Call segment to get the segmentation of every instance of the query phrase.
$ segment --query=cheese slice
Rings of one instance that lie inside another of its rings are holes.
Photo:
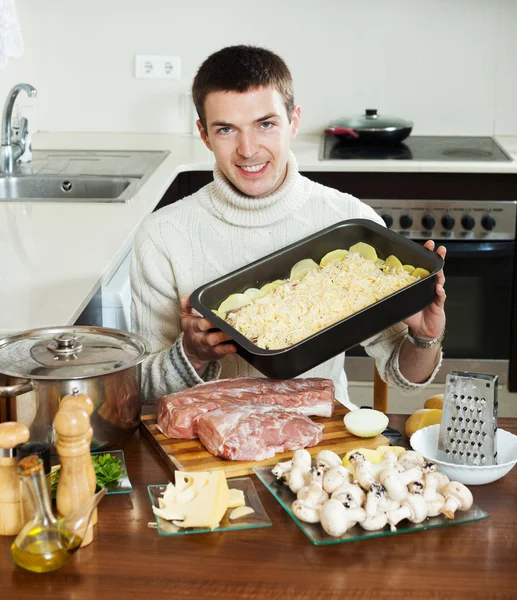
[[[244,492],[238,489],[229,489],[229,501],[228,508],[236,508],[245,505],[245,501]]]
[[[175,485],[169,484],[162,500],[163,507],[153,507],[153,513],[167,520],[172,520],[174,524],[180,527],[207,527],[213,530],[218,526],[228,507],[229,501],[229,491],[224,471],[191,473],[175,471]]]

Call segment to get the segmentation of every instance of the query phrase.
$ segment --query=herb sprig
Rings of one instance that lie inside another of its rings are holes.
[[[108,484],[117,480],[124,476],[124,470],[121,465],[121,461],[119,458],[108,453],[104,454],[91,456],[96,476],[97,490],[104,488]],[[60,471],[60,467],[52,470],[50,476],[51,488],[52,492],[56,492],[59,480]]]

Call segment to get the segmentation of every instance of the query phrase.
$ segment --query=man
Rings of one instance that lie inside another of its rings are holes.
[[[131,273],[134,329],[150,342],[153,353],[143,366],[144,401],[153,402],[161,395],[219,377],[261,376],[257,371],[236,354],[236,346],[228,342],[229,338],[190,308],[189,295],[197,287],[341,220],[362,217],[383,223],[372,209],[352,196],[315,183],[300,175],[289,145],[299,129],[300,107],[294,105],[291,75],[282,59],[268,50],[246,46],[235,46],[222,49],[209,57],[200,67],[193,84],[193,97],[199,117],[198,126],[202,140],[215,156],[214,181],[196,193],[156,212],[145,221],[137,234],[133,249]],[[417,390],[431,381],[441,362],[441,340],[444,330],[444,275],[440,273],[437,280],[435,301],[426,309],[364,343],[368,355],[374,357],[381,377],[408,392]],[[302,375],[332,378],[336,386],[336,399],[350,406],[342,354]],[[434,242],[427,241],[426,248],[434,251]],[[445,258],[445,247],[436,251]]]

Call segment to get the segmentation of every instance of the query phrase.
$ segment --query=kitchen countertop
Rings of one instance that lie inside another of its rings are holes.
[[[212,170],[213,156],[196,136],[188,134],[47,133],[38,133],[33,140],[33,149],[132,150],[168,150],[169,154],[129,203],[94,204],[88,203],[0,202],[0,279],[2,287],[0,298],[0,332],[6,333],[39,327],[73,324],[100,286],[109,279],[128,251],[136,231],[143,219],[150,214],[179,173],[196,170]],[[426,172],[517,172],[517,162],[500,165],[492,163],[455,163],[445,162],[340,160],[318,161],[319,136],[299,136],[292,144],[301,171]],[[497,137],[498,142],[517,160],[517,137]]]
[[[44,574],[33,574],[15,566],[8,551],[13,537],[0,537],[0,586],[3,598],[30,600],[129,598],[133,600],[161,598],[185,599],[282,600],[302,600],[356,598],[397,599],[428,599],[517,598],[517,467],[502,479],[489,485],[471,486],[475,503],[491,515],[489,519],[470,523],[328,546],[313,546],[257,478],[253,479],[259,497],[272,522],[268,528],[162,538],[146,524],[154,521],[146,485],[167,483],[171,478],[171,473],[141,434],[136,434],[123,446],[129,475],[134,491],[130,494],[105,496],[100,505],[93,544],[80,550],[61,570]],[[517,434],[517,419],[499,419],[499,426]],[[390,416],[390,425],[402,430],[405,416]]]

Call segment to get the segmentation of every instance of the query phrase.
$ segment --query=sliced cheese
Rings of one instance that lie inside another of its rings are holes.
[[[229,519],[232,520],[251,514],[255,512],[251,507],[245,506],[241,506],[232,510],[229,516]]]
[[[153,512],[158,516],[171,521],[179,527],[207,527],[213,530],[218,526],[228,507],[229,501],[229,491],[225,475],[223,471],[192,473],[176,471],[175,476],[176,485],[169,484],[163,498],[164,507],[153,507]]]
[[[238,489],[229,489],[229,501],[228,508],[235,508],[240,507],[245,505],[245,501],[244,492]]]

